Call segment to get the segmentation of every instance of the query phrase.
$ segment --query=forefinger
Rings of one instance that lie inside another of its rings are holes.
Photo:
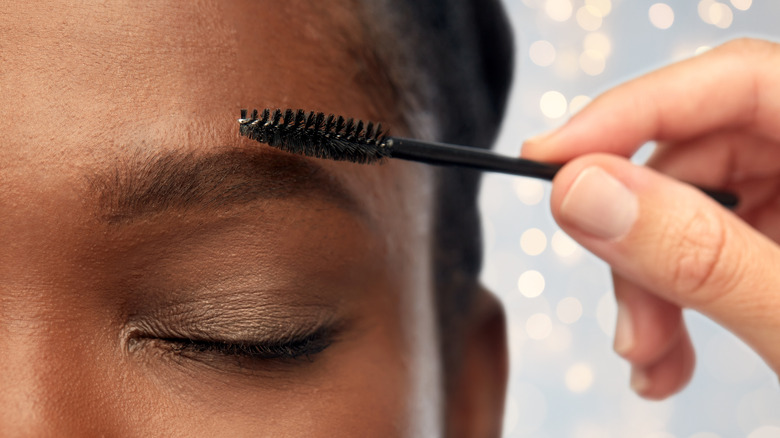
[[[526,158],[552,162],[565,162],[585,153],[601,152],[629,156],[648,140],[677,141],[690,139],[725,129],[742,128],[773,139],[780,139],[780,126],[777,122],[777,116],[780,112],[780,81],[775,80],[780,69],[780,46],[766,41],[743,39],[726,44],[699,56],[662,69],[612,89],[596,99],[562,127],[549,135],[529,140],[524,144],[522,154]]]

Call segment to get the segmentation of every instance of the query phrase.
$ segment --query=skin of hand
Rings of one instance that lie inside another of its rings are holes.
[[[598,98],[559,129],[527,141],[522,150],[525,158],[555,162],[568,162],[554,180],[551,201],[553,215],[562,228],[579,243],[611,265],[619,311],[614,349],[632,364],[631,388],[648,399],[662,399],[679,391],[688,383],[696,363],[693,348],[680,311],[687,307],[703,313],[736,334],[762,356],[776,374],[780,369],[780,246],[780,80],[780,45],[760,40],[736,40],[696,57],[660,70],[612,89]],[[733,212],[725,209],[694,188],[680,181],[736,192],[741,202]],[[627,159],[648,140],[659,144],[647,167],[634,165]]]

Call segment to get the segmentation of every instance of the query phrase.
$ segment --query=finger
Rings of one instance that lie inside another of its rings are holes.
[[[616,298],[618,305],[618,314],[614,348],[616,352],[633,364],[645,367],[657,362],[669,352],[679,341],[681,334],[684,330],[682,322],[682,313],[680,307],[665,300],[647,291],[615,273],[613,280]]]
[[[709,134],[688,141],[659,143],[648,161],[647,165],[675,178],[703,186],[720,187],[755,179],[776,178],[780,175],[780,145],[775,141],[737,131],[722,131]]]
[[[565,162],[585,153],[602,152],[626,156],[633,154],[641,145],[651,140],[682,140],[698,137],[709,132],[738,127],[776,139],[780,138],[780,126],[776,122],[776,116],[780,111],[780,81],[776,81],[776,72],[780,70],[780,56],[777,44],[756,40],[738,40],[686,61],[676,64],[622,85],[597,98],[562,127],[551,134],[529,140],[523,147],[523,156],[532,159],[555,162]]]
[[[678,340],[663,358],[648,367],[635,366],[632,368],[631,383],[632,389],[644,398],[656,400],[663,399],[678,392],[684,388],[691,379],[695,365],[695,355],[688,332],[684,328]]]
[[[753,346],[771,366],[780,368],[780,348],[775,341],[775,334],[780,332],[780,292],[780,277],[776,274],[780,262],[780,250],[777,245],[694,188],[645,167],[632,165],[627,159],[599,154],[593,154],[575,160],[563,168],[555,179],[551,201],[554,217],[568,234],[592,252],[609,263],[617,274],[666,300],[679,306],[694,308],[717,320]]]

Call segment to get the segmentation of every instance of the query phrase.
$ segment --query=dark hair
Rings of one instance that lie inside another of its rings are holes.
[[[374,37],[378,57],[383,64],[392,83],[408,125],[416,136],[429,139],[489,149],[492,144],[501,122],[512,75],[513,49],[511,30],[499,0],[363,0],[365,7],[376,27],[368,31]],[[447,374],[451,375],[458,363],[453,356],[459,355],[460,323],[467,314],[477,290],[482,258],[481,238],[477,205],[479,174],[473,171],[453,168],[439,168],[437,172],[437,183],[433,241],[435,282],[441,344]]]

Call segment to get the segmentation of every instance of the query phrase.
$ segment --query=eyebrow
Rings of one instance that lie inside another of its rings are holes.
[[[227,147],[210,153],[158,151],[139,152],[117,161],[115,166],[90,178],[89,184],[98,199],[98,215],[102,221],[112,225],[128,224],[140,219],[168,212],[196,211],[201,212],[218,211],[260,200],[295,198],[325,200],[346,211],[361,216],[366,214],[364,208],[339,181],[310,159],[255,148]]]

